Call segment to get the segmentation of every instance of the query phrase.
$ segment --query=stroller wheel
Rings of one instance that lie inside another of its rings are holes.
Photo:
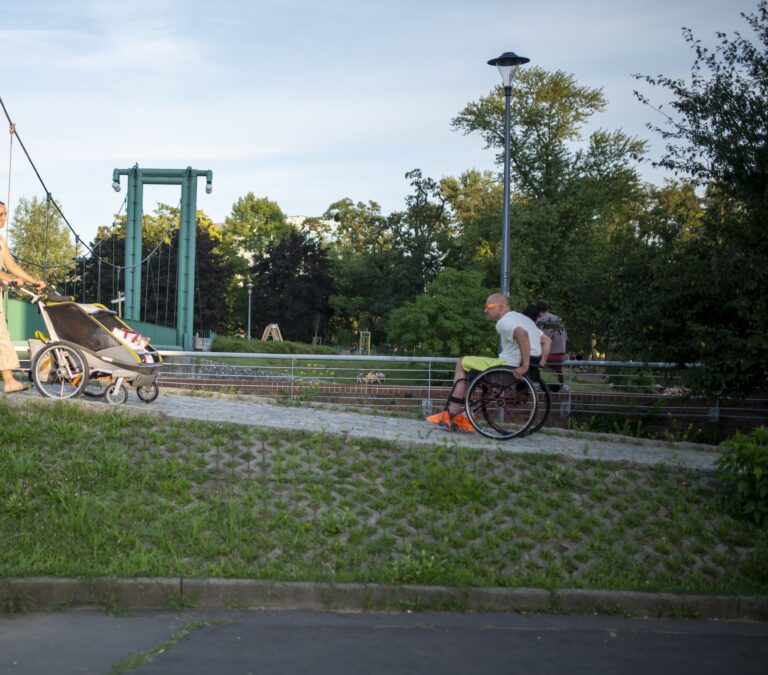
[[[148,404],[156,400],[159,394],[159,389],[156,383],[152,383],[148,385],[137,387],[136,392],[139,399]]]
[[[117,381],[108,387],[105,392],[106,399],[108,403],[117,405],[118,404],[122,404],[126,402],[128,398],[128,390],[125,384],[121,383],[118,387]]]
[[[32,364],[32,379],[38,392],[45,397],[53,399],[63,399],[74,398],[80,395],[85,387],[89,376],[88,364],[82,352],[74,345],[62,342],[50,342],[36,354]]]

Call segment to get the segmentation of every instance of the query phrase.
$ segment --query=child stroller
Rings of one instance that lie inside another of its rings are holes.
[[[37,305],[48,333],[47,337],[38,332],[28,341],[32,383],[42,396],[54,399],[76,398],[81,394],[93,397],[105,397],[110,404],[126,403],[129,394],[128,387],[134,388],[140,400],[150,403],[158,397],[159,390],[156,380],[162,365],[161,357],[148,341],[132,331],[114,312],[99,304],[76,303],[72,298],[48,293],[40,296],[23,288],[19,290],[30,296],[30,302]]]

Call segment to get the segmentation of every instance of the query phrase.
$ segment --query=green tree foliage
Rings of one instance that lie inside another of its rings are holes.
[[[231,214],[226,218],[223,235],[223,242],[226,253],[237,267],[238,273],[244,273],[256,255],[261,257],[267,248],[293,231],[293,227],[286,222],[286,218],[278,204],[266,198],[257,198],[250,192],[233,203]]]
[[[578,346],[586,344],[592,331],[606,331],[609,307],[609,289],[602,271],[610,258],[611,236],[626,226],[642,189],[633,163],[644,150],[644,143],[619,131],[595,131],[584,139],[583,126],[607,104],[600,90],[578,85],[574,77],[559,71],[551,73],[535,67],[521,70],[512,91],[510,160],[513,191],[511,222],[511,295],[532,298],[547,297],[555,311],[567,320],[569,335]],[[503,161],[505,103],[502,86],[467,107],[453,120],[453,127],[465,133],[480,133],[488,148],[499,148],[498,161]],[[495,231],[490,209],[475,209],[470,220],[461,222],[462,239],[475,250],[470,254],[487,274],[499,269],[501,217],[500,200]],[[492,194],[475,175],[470,183],[452,185],[452,203],[463,196],[460,188],[472,187],[481,194]],[[485,283],[495,285],[499,282],[486,276]]]
[[[692,184],[668,182],[663,188],[647,187],[643,206],[636,215],[633,229],[622,232],[615,240],[615,263],[609,267],[612,290],[612,334],[621,357],[684,362],[690,357],[692,335],[683,308],[691,302],[691,294],[699,286],[700,280],[690,277],[687,262],[689,244],[697,237],[704,211],[701,201],[696,195]]]
[[[29,273],[42,278],[51,286],[60,286],[73,268],[76,255],[76,248],[69,230],[54,205],[34,196],[31,200],[21,198],[15,210],[9,238],[9,246],[17,260]]]
[[[419,354],[454,356],[465,354],[488,355],[495,353],[496,344],[493,324],[487,321],[482,310],[485,299],[494,291],[483,285],[482,273],[475,271],[461,271],[445,267],[417,298],[392,312],[388,322],[388,333],[390,341],[404,349]]]
[[[334,329],[342,334],[346,333],[349,339],[361,329],[374,331],[374,341],[379,342],[383,338],[382,319],[394,307],[391,293],[393,273],[394,242],[379,205],[374,202],[354,202],[348,197],[332,204],[323,215],[323,219],[335,222],[334,240],[329,249],[335,292],[330,300],[334,314]]]
[[[334,238],[337,245],[343,249],[359,254],[373,253],[379,250],[391,248],[392,243],[385,216],[381,212],[381,207],[374,201],[354,203],[350,198],[345,198],[330,205],[323,215],[323,220],[335,222]]]
[[[503,185],[491,171],[468,170],[457,178],[451,177],[443,178],[441,182],[442,193],[453,213],[457,229],[458,240],[451,254],[450,265],[461,269],[470,268],[482,271],[486,284],[490,287],[497,287],[500,267],[501,221]]]
[[[642,77],[647,83],[660,87],[673,97],[669,124],[656,129],[666,141],[666,151],[659,164],[708,186],[704,215],[686,236],[679,236],[669,264],[657,263],[660,290],[668,294],[664,306],[674,305],[677,326],[671,326],[662,309],[649,337],[649,348],[680,361],[699,362],[705,367],[695,372],[698,387],[713,394],[738,394],[765,391],[768,378],[768,353],[765,349],[765,336],[768,332],[768,309],[765,290],[768,285],[768,162],[768,3],[762,1],[756,14],[744,17],[753,33],[753,39],[737,34],[733,38],[718,33],[719,43],[710,50],[686,30],[683,35],[695,53],[690,80],[662,77]],[[630,316],[625,323],[621,338],[629,343],[633,323]],[[675,339],[672,328],[682,335]]]
[[[406,198],[405,210],[384,216],[375,201],[366,203],[343,199],[331,205],[322,218],[336,223],[334,241],[330,248],[336,292],[332,299],[337,329],[351,335],[360,330],[371,330],[374,343],[384,342],[386,321],[391,311],[416,297],[435,278],[454,246],[454,231],[450,214],[438,183],[432,179],[423,177],[420,170],[416,169],[405,174],[414,192]]]
[[[252,300],[253,325],[261,328],[271,323],[278,323],[284,339],[301,342],[311,342],[315,334],[327,338],[328,321],[331,315],[329,300],[333,290],[333,285],[327,253],[320,244],[301,233],[293,231],[289,235],[270,244],[261,255],[255,256],[250,272],[254,285]]]
[[[414,192],[406,198],[406,211],[392,213],[387,222],[396,252],[394,278],[399,282],[394,295],[403,300],[410,300],[425,290],[427,285],[436,277],[453,246],[454,228],[439,184],[431,178],[424,178],[420,170],[416,169],[405,174]]]

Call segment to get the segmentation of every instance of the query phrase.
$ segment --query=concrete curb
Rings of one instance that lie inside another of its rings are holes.
[[[524,588],[469,588],[351,583],[343,584],[296,582],[277,582],[237,579],[123,578],[102,578],[89,580],[47,577],[9,578],[0,581],[0,612],[53,611],[73,606],[96,606],[131,609],[163,609],[187,607],[210,609],[264,609],[362,612],[367,611],[472,611],[602,614],[642,617],[682,617],[706,619],[735,619],[768,621],[768,596],[717,596],[574,589],[549,590]]]

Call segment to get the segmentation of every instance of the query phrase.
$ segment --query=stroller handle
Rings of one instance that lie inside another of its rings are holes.
[[[29,290],[26,286],[33,286],[33,284],[26,283],[22,286],[18,286],[0,281],[5,287],[12,287],[29,297],[31,303],[35,303],[42,299],[43,301],[64,302],[73,300],[72,296],[63,296],[56,293],[54,288],[48,288],[45,292],[39,293],[35,293]]]

